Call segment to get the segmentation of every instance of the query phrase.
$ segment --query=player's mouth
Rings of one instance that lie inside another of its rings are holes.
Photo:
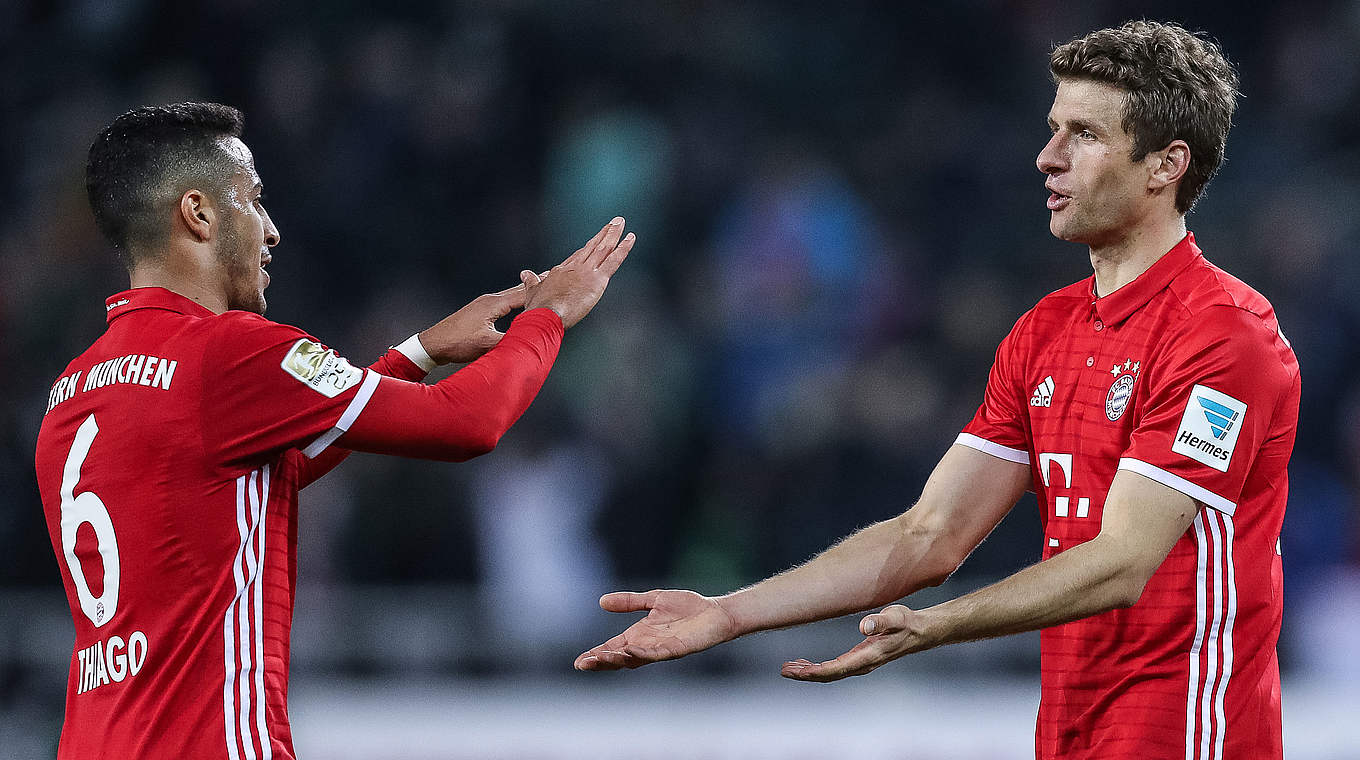
[[[261,258],[260,269],[263,281],[262,288],[268,286],[271,280],[270,275],[267,273],[266,268],[272,260],[272,256],[265,255]]]
[[[1071,200],[1071,197],[1062,193],[1051,187],[1046,186],[1050,191],[1050,195],[1047,202],[1047,206],[1050,211],[1058,211],[1066,207]]]

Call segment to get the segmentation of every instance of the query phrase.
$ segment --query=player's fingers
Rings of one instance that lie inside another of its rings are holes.
[[[624,646],[622,650],[626,655],[639,664],[676,659],[682,655],[674,649],[666,646],[646,646],[635,643]]]
[[[525,290],[525,285],[522,279],[520,284],[502,290],[491,294],[492,296],[499,297],[511,296],[518,292],[521,293]]]
[[[574,663],[574,667],[578,670],[585,671],[599,671],[618,670],[623,666],[612,663],[596,654],[585,653],[579,656]]]
[[[598,269],[607,276],[612,276],[627,257],[636,241],[636,236],[630,231],[622,240],[599,264]]]
[[[600,242],[614,224],[613,220],[608,223],[579,249],[566,259],[563,263],[574,260],[581,260],[588,256]]]
[[[621,652],[597,647],[578,656],[574,663],[575,669],[583,671],[598,671],[617,670],[627,666],[628,657]]]
[[[860,626],[861,633],[866,636],[888,634],[902,631],[907,626],[910,609],[902,605],[892,605],[877,613],[871,614],[862,619]]]
[[[522,281],[520,285],[492,294],[492,319],[498,319],[508,314],[512,311],[523,307],[527,301],[528,293],[526,285]]]
[[[795,680],[819,682],[829,682],[856,675],[861,675],[871,671],[881,664],[881,659],[869,649],[856,648],[832,660],[819,663],[813,663],[804,659],[784,663],[781,669],[781,676]]]
[[[623,217],[615,217],[607,227],[604,235],[588,253],[584,259],[584,263],[592,268],[596,268],[608,253],[616,247],[623,233],[625,223]]]
[[[521,282],[521,287],[526,289],[539,285],[544,277],[547,277],[546,272],[541,276],[529,270],[522,270],[519,275]]]
[[[614,592],[603,595],[599,601],[601,608],[611,612],[632,612],[652,609],[660,590],[654,590],[643,593],[633,592]]]
[[[584,652],[576,657],[572,665],[577,671],[597,671],[609,669],[596,656],[588,652]]]

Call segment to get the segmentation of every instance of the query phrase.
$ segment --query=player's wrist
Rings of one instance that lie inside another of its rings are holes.
[[[542,305],[528,308],[514,319],[512,323],[523,321],[535,321],[542,320],[547,324],[552,325],[565,332],[565,322],[561,314],[554,307]]]
[[[440,363],[430,355],[417,333],[411,336],[399,344],[392,347],[425,372],[433,371]]]
[[[725,614],[729,624],[729,640],[751,633],[757,632],[771,626],[762,624],[752,605],[749,590],[735,592],[722,596],[711,598],[719,610]]]

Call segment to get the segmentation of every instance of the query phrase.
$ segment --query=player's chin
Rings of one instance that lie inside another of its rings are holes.
[[[252,294],[250,298],[237,308],[263,316],[267,307],[267,302],[262,288]]]
[[[1072,223],[1070,217],[1064,218],[1065,209],[1051,212],[1049,228],[1052,235],[1059,240],[1078,243],[1084,242],[1085,236],[1076,224]]]

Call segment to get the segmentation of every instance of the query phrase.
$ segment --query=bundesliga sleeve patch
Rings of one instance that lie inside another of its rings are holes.
[[[281,368],[308,387],[329,398],[333,398],[342,392],[356,385],[362,380],[363,370],[353,366],[343,357],[313,341],[301,339],[288,351],[281,364]]]
[[[1227,472],[1248,406],[1245,403],[1211,388],[1198,384],[1193,387],[1171,450],[1222,472]]]

